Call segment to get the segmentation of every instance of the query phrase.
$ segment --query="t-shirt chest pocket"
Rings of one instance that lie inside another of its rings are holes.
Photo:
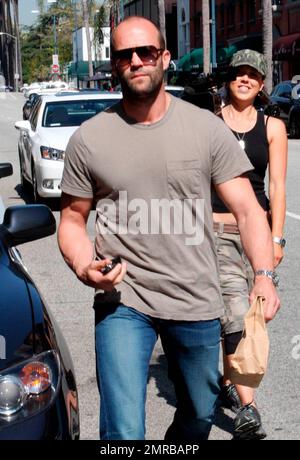
[[[201,164],[199,160],[183,160],[179,161],[171,161],[167,162],[167,178],[169,195],[171,199],[200,198],[201,184],[202,173],[200,167]]]

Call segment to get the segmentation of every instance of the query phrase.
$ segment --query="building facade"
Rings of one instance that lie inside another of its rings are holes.
[[[233,44],[237,45],[239,48],[246,47],[262,51],[263,29],[262,4],[263,0],[215,0],[216,30],[216,42],[218,47],[227,47]],[[272,0],[273,20],[273,52],[274,74],[274,83],[290,78],[296,74],[300,74],[300,0]],[[190,16],[190,49],[202,47],[202,0],[189,0]],[[183,2],[178,0],[178,4]]]

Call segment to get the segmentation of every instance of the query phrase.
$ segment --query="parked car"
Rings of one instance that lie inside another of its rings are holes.
[[[65,439],[74,440],[79,438],[79,421],[78,398],[72,361],[64,339],[48,308],[23,263],[20,253],[15,247],[21,244],[43,238],[55,233],[56,223],[53,215],[49,208],[43,205],[13,206],[5,209],[0,196],[0,372],[0,440],[48,440]],[[0,163],[0,179],[12,173],[12,165]]]
[[[51,81],[41,82],[37,83],[37,82],[33,83],[28,87],[26,88],[24,92],[24,96],[28,98],[29,96],[33,94],[43,95],[48,94],[54,94],[59,91],[67,90],[70,88],[69,87],[68,83],[58,80],[60,81]]]
[[[15,122],[15,127],[20,130],[18,145],[21,183],[25,187],[27,183],[31,184],[34,202],[38,202],[41,198],[51,198],[60,197],[61,193],[60,186],[63,171],[65,150],[70,137],[79,126],[85,121],[119,101],[122,97],[122,93],[107,93],[83,94],[79,93],[59,93],[52,96],[43,96],[36,103],[29,116],[29,120]]]
[[[289,133],[291,138],[300,138],[300,84],[294,76],[294,79],[282,82],[275,86],[273,90],[270,95],[271,104],[269,108],[275,110],[277,117],[283,120]]]
[[[184,90],[184,87],[180,86],[170,85],[166,85],[165,88],[166,91],[175,96],[181,98],[183,94]]]
[[[34,93],[32,94],[31,94],[24,104],[22,109],[23,115],[23,120],[28,120],[31,112],[35,104],[40,97],[41,96],[35,93]]]
[[[8,85],[1,85],[0,88],[0,92],[10,92],[14,91],[14,88],[12,86]]]

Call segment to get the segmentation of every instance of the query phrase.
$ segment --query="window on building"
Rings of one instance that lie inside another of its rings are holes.
[[[185,23],[186,19],[185,11],[183,7],[181,14],[181,22],[184,23]]]
[[[229,5],[228,6],[228,25],[230,29],[235,29],[235,13],[236,9],[235,7],[236,5],[234,1],[230,1]]]
[[[223,29],[224,29],[225,25],[225,5],[222,3],[220,6],[220,28]]]
[[[248,0],[247,7],[248,5],[248,21],[250,22],[254,22],[256,18],[256,10],[255,12],[256,5],[254,1],[252,0]]]
[[[199,12],[195,15],[194,19],[195,33],[195,47],[200,47],[200,46],[202,42],[202,16],[200,12]]]
[[[239,23],[240,25],[240,29],[242,29],[244,25],[244,0],[240,0],[239,3],[239,11],[240,19]]]
[[[109,59],[110,57],[110,48],[109,47],[105,47],[105,55],[106,59]]]

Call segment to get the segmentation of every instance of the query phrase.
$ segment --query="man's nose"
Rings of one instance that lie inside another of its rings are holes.
[[[136,51],[133,51],[131,59],[131,66],[137,67],[142,66],[143,66],[143,63]]]

